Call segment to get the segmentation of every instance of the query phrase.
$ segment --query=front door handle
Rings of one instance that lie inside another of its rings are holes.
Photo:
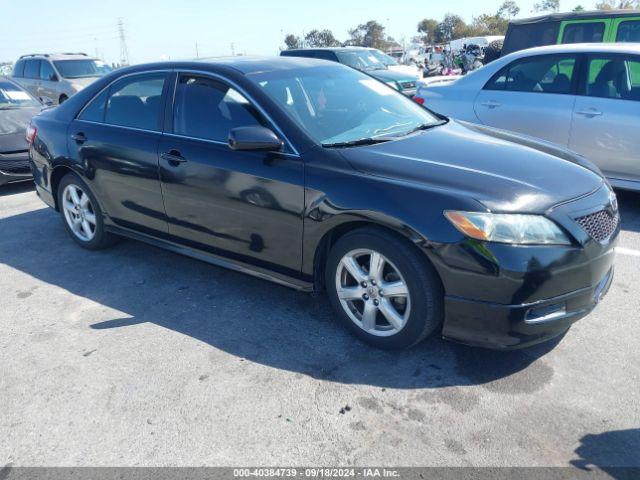
[[[84,133],[80,132],[77,133],[70,136],[76,143],[80,145],[86,142],[87,138]]]
[[[589,109],[578,111],[575,113],[578,115],[587,116],[585,117],[591,118],[602,115],[604,114],[600,111],[594,108],[589,108]]]
[[[173,149],[161,154],[161,158],[168,162],[170,166],[176,167],[183,163],[187,162],[187,159],[183,157],[179,151],[175,149]]]
[[[497,102],[493,101],[487,101],[489,102],[484,102],[480,104],[490,109],[493,109],[501,106],[501,104]]]

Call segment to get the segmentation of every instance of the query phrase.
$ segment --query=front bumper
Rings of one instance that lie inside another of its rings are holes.
[[[22,152],[8,153],[0,153],[0,186],[9,183],[29,180],[33,178],[32,172],[29,163],[29,156],[27,151]]]
[[[516,305],[504,305],[452,297],[445,297],[446,320],[443,330],[443,337],[470,345],[498,349],[524,348],[553,338],[563,333],[575,322],[589,314],[606,294],[613,280],[613,268],[595,285],[556,297],[538,301],[533,303]]]
[[[435,245],[428,255],[440,275],[445,292],[445,315],[442,334],[446,338],[468,344],[499,349],[526,347],[552,338],[565,332],[570,325],[591,312],[607,292],[612,280],[615,249],[620,228],[619,222],[610,224],[612,233],[607,238],[600,238],[598,229],[590,230],[580,224],[579,219],[604,211],[612,213],[617,212],[616,202],[612,200],[610,189],[605,185],[599,190],[578,200],[559,205],[545,214],[567,231],[574,241],[573,245],[543,246],[507,245],[466,239],[458,243]]]

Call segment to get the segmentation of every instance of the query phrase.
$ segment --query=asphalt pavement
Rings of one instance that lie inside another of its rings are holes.
[[[163,466],[236,465],[543,466],[640,466],[640,194],[620,194],[623,224],[614,283],[603,303],[559,340],[522,351],[500,352],[469,348],[434,338],[407,352],[380,352],[356,341],[337,323],[324,295],[316,297],[128,240],[104,252],[82,251],[68,237],[57,214],[39,201],[31,186],[0,187],[0,466]]]

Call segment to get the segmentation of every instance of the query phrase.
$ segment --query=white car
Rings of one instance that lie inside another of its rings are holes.
[[[569,148],[581,154],[599,166],[615,187],[640,191],[640,44],[602,44],[569,44],[539,47],[510,54],[452,83],[419,87],[416,96],[418,102],[439,113],[459,119],[534,136]]]

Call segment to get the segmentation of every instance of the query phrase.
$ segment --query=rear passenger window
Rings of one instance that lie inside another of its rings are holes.
[[[629,21],[621,22],[618,27],[616,42],[640,42],[640,20],[635,20],[633,21]]]
[[[31,60],[26,60],[24,71],[24,78],[39,79],[40,77],[40,60],[29,59]]]
[[[599,43],[604,41],[605,23],[601,22],[592,22],[586,23],[578,23],[570,24],[565,27],[562,42],[566,44],[579,43]]]
[[[245,97],[234,89],[218,81],[207,77],[188,75],[182,75],[177,86],[175,97],[173,129],[175,134],[223,142],[227,141],[229,132],[232,128],[243,126],[256,126],[265,124],[256,110]]]
[[[149,74],[147,75],[126,78],[118,82],[111,87],[107,101],[104,122],[108,124],[147,130],[160,130],[161,100],[166,74]]]
[[[89,103],[80,114],[78,118],[81,120],[103,123],[104,121],[105,107],[108,94],[108,89],[106,89]]]
[[[595,97],[636,101],[640,101],[640,58],[633,57],[615,56],[617,57],[603,58],[593,57],[589,58],[586,95]]]
[[[496,74],[485,87],[486,90],[501,90],[521,92],[562,94],[571,94],[571,88],[576,62],[576,58],[553,55],[529,58],[515,61]]]

